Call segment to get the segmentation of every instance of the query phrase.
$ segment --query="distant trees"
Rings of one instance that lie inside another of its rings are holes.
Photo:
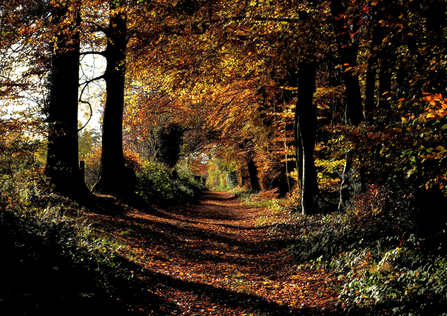
[[[296,160],[296,169],[288,161],[281,161],[290,176],[296,174],[302,213],[310,214],[321,208],[319,183],[324,178],[332,184],[334,179],[325,178],[323,172],[331,169],[331,177],[344,171],[325,167],[336,165],[331,159],[344,161],[346,165],[341,200],[345,202],[355,197],[353,182],[373,179],[370,160],[375,156],[363,157],[355,137],[357,129],[363,129],[367,123],[372,130],[401,123],[398,119],[402,111],[396,111],[398,98],[410,98],[411,83],[422,75],[421,68],[412,73],[406,66],[414,62],[421,66],[424,62],[423,44],[416,44],[417,28],[434,33],[433,23],[425,19],[427,8],[417,3],[334,0],[329,2],[312,1],[304,3],[259,1],[255,3],[225,2],[196,6],[185,15],[180,14],[180,9],[173,15],[169,15],[169,27],[149,33],[163,42],[163,50],[152,43],[150,53],[139,56],[141,63],[158,74],[163,73],[163,100],[163,111],[175,111],[181,108],[191,115],[199,112],[205,118],[203,128],[207,131],[210,148],[229,147],[219,152],[226,160],[230,151],[240,170],[246,170],[246,180],[250,179],[248,170],[258,170],[256,177],[263,187],[268,186],[268,174],[278,174],[271,159]],[[295,138],[294,155],[290,148],[290,131],[295,120]],[[248,169],[246,159],[239,159],[248,152],[252,155]],[[437,14],[440,25],[445,24],[445,14]],[[325,147],[330,141],[345,147]],[[411,17],[403,24],[403,16]],[[171,102],[165,102],[168,96],[172,96]],[[257,188],[256,180],[250,185]],[[146,57],[149,64],[142,62]]]

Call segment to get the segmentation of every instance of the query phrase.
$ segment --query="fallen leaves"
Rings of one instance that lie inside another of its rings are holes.
[[[270,222],[260,227],[256,219],[261,215],[266,216],[268,210],[243,206],[230,193],[216,192],[206,192],[199,203],[153,212],[131,208],[120,218],[96,214],[89,214],[91,220],[95,222],[98,230],[116,239],[122,246],[116,251],[122,256],[136,263],[142,268],[142,272],[132,271],[140,279],[147,279],[149,283],[154,285],[149,291],[176,305],[184,315],[204,314],[213,315],[243,315],[249,312],[264,312],[272,315],[290,313],[296,310],[333,310],[337,295],[328,285],[333,281],[321,271],[302,271],[287,256],[285,248],[290,238],[286,233],[269,231],[268,227],[284,214],[267,214]]]

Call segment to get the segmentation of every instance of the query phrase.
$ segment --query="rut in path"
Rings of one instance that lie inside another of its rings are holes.
[[[94,215],[96,222],[100,221],[105,229],[109,227],[109,233],[126,245],[120,251],[121,255],[136,263],[143,268],[141,273],[135,271],[136,276],[147,283],[149,292],[161,298],[166,304],[160,307],[158,314],[175,315],[248,315],[252,313],[256,315],[325,315],[333,310],[336,293],[328,286],[332,281],[321,271],[307,271],[299,270],[286,253],[286,247],[293,241],[288,234],[275,231],[270,229],[273,223],[279,219],[278,215],[263,209],[244,206],[230,193],[206,191],[198,202],[189,205],[161,210],[156,215],[142,210],[130,209],[119,219],[103,215]],[[262,224],[258,219],[263,214]]]

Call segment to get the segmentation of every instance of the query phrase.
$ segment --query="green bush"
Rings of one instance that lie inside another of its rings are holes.
[[[441,315],[440,311],[446,311],[447,303],[447,291],[446,287],[447,275],[447,264],[444,255],[432,255],[426,252],[425,241],[419,239],[414,235],[410,235],[406,240],[400,241],[398,246],[382,253],[379,261],[369,262],[364,257],[360,261],[364,263],[363,269],[353,269],[348,273],[340,292],[340,305],[348,307],[356,314],[355,307],[366,306],[371,310],[371,315],[377,315],[378,310],[380,315]]]
[[[199,183],[192,175],[187,173],[181,168],[178,173],[175,169],[171,169],[160,163],[152,161],[146,161],[142,166],[141,171],[137,172],[137,179],[136,192],[146,200],[154,204],[165,205],[174,204],[183,201],[187,201],[195,198],[199,192],[204,188],[203,184]]]
[[[410,206],[412,201],[399,191],[394,192],[388,188],[371,187],[369,191],[356,198],[353,209],[343,212],[338,212],[308,216],[297,214],[291,223],[280,224],[277,228],[295,231],[297,238],[291,250],[294,255],[298,260],[303,262],[321,257],[325,260],[330,260],[333,256],[337,256],[341,253],[362,249],[375,249],[379,252],[391,249],[395,243],[394,238],[401,239],[403,235],[408,235],[416,230],[414,223],[414,215]]]

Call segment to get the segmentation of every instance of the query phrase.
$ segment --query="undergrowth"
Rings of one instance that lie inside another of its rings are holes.
[[[137,314],[144,311],[139,306],[153,306],[157,299],[152,298],[154,302],[146,305],[141,305],[150,298],[142,291],[145,287],[132,277],[131,270],[138,268],[116,254],[117,245],[103,238],[83,219],[72,214],[81,207],[65,199],[55,196],[42,196],[33,197],[27,208],[15,207],[9,203],[9,209],[0,211],[0,239],[2,243],[2,268],[3,274],[0,284],[0,311],[8,311],[8,315],[59,315],[62,310],[66,316],[78,314],[93,315],[100,313]],[[69,310],[63,311],[69,306]]]
[[[289,249],[301,269],[324,269],[331,272],[337,282],[334,286],[340,294],[338,308],[347,314],[378,315],[440,315],[447,310],[447,263],[445,258],[446,250],[445,246],[446,232],[442,231],[429,237],[422,237],[419,233],[414,221],[414,210],[412,206],[412,196],[399,191],[394,192],[389,188],[371,186],[368,192],[357,198],[352,208],[344,212],[307,216],[296,214],[287,222],[278,224],[275,229],[288,231],[294,240],[294,244]]]
[[[147,201],[159,205],[169,205],[191,200],[197,197],[200,191],[206,187],[187,170],[183,168],[179,168],[179,170],[171,169],[158,162],[151,161],[147,161],[142,164],[141,171],[137,171],[137,179],[136,192]]]
[[[131,270],[136,268],[133,264],[115,254],[116,245],[102,238],[79,214],[82,207],[70,200],[51,193],[42,174],[42,166],[35,159],[36,144],[28,146],[27,140],[23,140],[16,146],[4,146],[0,154],[0,237],[2,256],[0,267],[2,274],[0,278],[0,315],[94,315],[106,313],[119,314],[145,314],[149,312],[146,307],[156,309],[157,299],[142,292],[145,286],[132,277]],[[8,158],[15,157],[14,164],[10,164]]]
[[[58,315],[63,311],[64,315],[75,314],[93,315],[98,313],[147,314],[157,309],[157,298],[148,294],[146,285],[134,278],[132,271],[139,268],[115,253],[116,245],[105,239],[76,213],[81,207],[73,202],[53,194],[46,188],[41,166],[34,155],[40,143],[23,141],[4,146],[0,155],[0,238],[2,250],[0,293],[0,312],[8,311],[8,315]],[[445,230],[429,236],[421,236],[415,221],[412,195],[401,190],[371,185],[365,193],[357,198],[346,211],[310,216],[294,214],[288,222],[277,224],[274,229],[287,231],[294,242],[289,251],[301,269],[324,269],[331,272],[337,282],[333,285],[339,292],[339,308],[344,314],[359,315],[441,315],[447,308],[447,286],[446,235]],[[137,187],[139,195],[152,202],[162,204],[178,203],[193,198],[203,186],[184,170],[174,171],[152,162],[146,162],[137,174]],[[279,201],[273,191],[256,194],[235,189],[234,194],[252,206],[273,208],[288,213],[296,197],[292,194],[289,200]]]

